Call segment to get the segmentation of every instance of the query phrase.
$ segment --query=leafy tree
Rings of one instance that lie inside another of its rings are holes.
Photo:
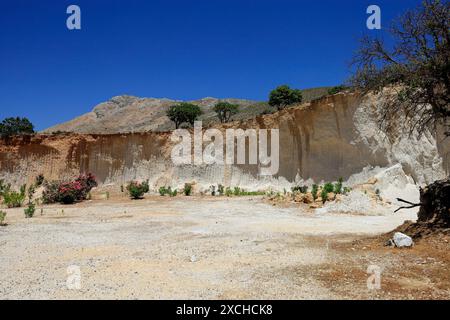
[[[182,123],[188,123],[192,125],[202,113],[202,112],[199,106],[189,103],[179,103],[181,104],[174,105],[169,108],[167,112],[167,116],[168,116],[170,120],[174,122],[176,128],[178,129]]]
[[[231,117],[236,114],[238,113],[238,105],[229,103],[227,102],[218,102],[213,108],[222,124],[223,123],[230,121]]]
[[[288,106],[298,103],[302,103],[302,94],[301,90],[296,89],[292,89],[287,85],[281,85],[275,89],[270,92],[269,101],[269,105],[273,107],[277,107],[278,111]]]
[[[390,32],[394,39],[394,45],[388,46],[380,39],[366,36],[361,41],[360,47],[353,60],[356,71],[351,83],[364,92],[373,91],[382,95],[382,102],[380,121],[380,125],[387,130],[392,129],[399,125],[404,125],[411,134],[417,131],[419,135],[429,128],[441,124],[448,130],[450,111],[450,33],[450,2],[437,0],[424,0],[421,5],[414,9],[408,11],[392,24]]]
[[[10,117],[12,118],[7,118],[3,120],[0,124],[0,136],[3,137],[8,137],[13,135],[17,135],[30,134],[34,133],[34,127],[32,123],[26,118],[15,117]]]

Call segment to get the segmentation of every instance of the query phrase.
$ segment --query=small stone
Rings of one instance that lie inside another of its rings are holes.
[[[192,262],[196,262],[197,261],[197,257],[194,255],[193,254],[190,258],[191,263]]]

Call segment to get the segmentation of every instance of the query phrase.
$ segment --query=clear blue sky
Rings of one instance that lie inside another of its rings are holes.
[[[125,1],[103,0],[2,0],[0,4],[0,119],[10,116],[27,116],[39,130],[66,121],[89,111],[97,104],[117,95],[126,94],[147,97],[166,97],[176,99],[195,99],[207,96],[222,98],[229,97],[266,100],[269,90],[280,84],[287,84],[299,88],[336,85],[344,81],[349,75],[348,63],[356,46],[356,41],[363,33],[374,32],[366,29],[366,9],[371,3],[381,6],[383,27],[388,27],[388,21],[418,4],[420,0],[314,0],[189,0],[177,1],[129,0]],[[82,13],[82,31],[69,31],[66,27],[66,7],[71,4],[80,5]]]

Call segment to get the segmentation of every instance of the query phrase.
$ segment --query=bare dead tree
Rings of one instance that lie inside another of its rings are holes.
[[[388,131],[395,127],[402,126],[408,129],[410,134],[417,132],[421,134],[429,128],[434,128],[439,124],[443,125],[447,135],[450,135],[450,63],[450,37],[449,33],[450,23],[450,2],[445,0],[425,0],[420,6],[407,12],[400,18],[394,22],[389,30],[394,39],[394,45],[389,47],[380,38],[371,38],[367,36],[361,39],[360,47],[352,61],[357,70],[351,80],[352,84],[363,92],[372,92],[379,93],[383,95],[380,118],[380,126]]]

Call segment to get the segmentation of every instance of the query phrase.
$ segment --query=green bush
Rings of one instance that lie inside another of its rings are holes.
[[[343,190],[342,191],[343,187],[343,179],[341,178],[339,178],[337,183],[334,186],[334,193],[337,194],[341,194]]]
[[[317,184],[313,184],[312,189],[312,194],[314,201],[318,198],[318,186]]]
[[[32,218],[35,212],[35,205],[33,203],[29,203],[27,208],[25,210],[24,208],[24,213],[26,218]]]
[[[345,195],[351,192],[352,189],[348,187],[344,187],[343,190],[343,194]]]
[[[25,193],[25,186],[22,186],[19,192],[8,190],[9,191],[3,193],[3,201],[5,205],[9,208],[15,208],[20,207],[22,206],[26,196]]]
[[[3,211],[0,211],[0,225],[2,226],[4,225],[4,221],[6,217],[7,213]]]
[[[334,191],[334,185],[331,183],[329,182],[325,184],[323,188],[324,191],[328,193],[330,193]]]
[[[144,194],[148,192],[149,190],[149,186],[147,181],[141,183],[133,181],[127,185],[127,191],[128,191],[131,198],[136,200],[137,199],[142,199]]]
[[[188,183],[185,183],[184,188],[184,192],[185,196],[190,196],[192,192],[192,184]]]
[[[328,197],[328,193],[324,187],[321,192],[322,203],[325,203],[326,202]]]

